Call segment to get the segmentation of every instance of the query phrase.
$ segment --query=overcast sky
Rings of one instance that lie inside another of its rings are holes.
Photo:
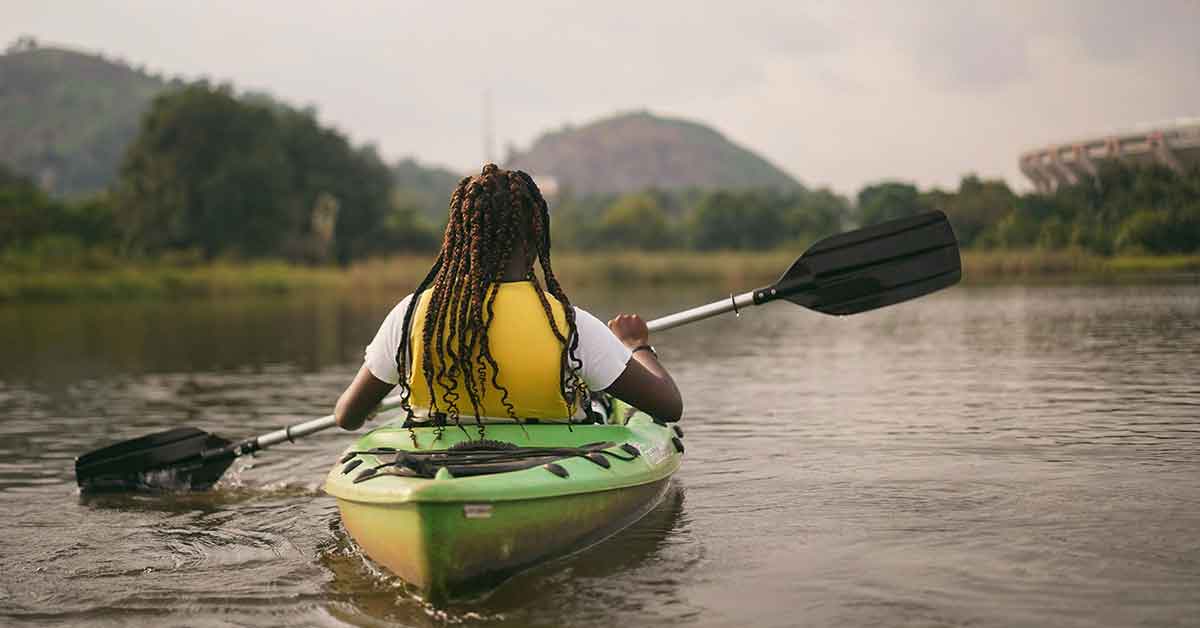
[[[458,170],[477,168],[484,158],[483,96],[490,90],[498,156],[509,141],[523,149],[545,130],[586,122],[619,111],[641,109],[708,123],[811,186],[827,185],[850,195],[865,183],[889,178],[950,187],[970,171],[1028,188],[1015,165],[1021,150],[1160,120],[1200,115],[1200,0],[1031,2],[791,2],[747,0],[720,3],[684,2],[487,2],[128,1],[0,0],[0,43],[28,33],[43,41],[111,55],[165,74],[232,82],[240,89],[263,89],[292,104],[316,106],[322,118],[361,142],[374,142],[388,159],[408,155]]]

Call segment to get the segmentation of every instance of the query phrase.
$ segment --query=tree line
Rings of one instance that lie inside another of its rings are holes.
[[[813,190],[790,188],[712,190],[694,189],[664,191],[656,189],[616,196],[573,197],[568,190],[551,205],[551,226],[556,245],[584,251],[607,249],[670,250],[751,250],[803,243],[842,230],[851,208],[846,199],[826,189]]]
[[[1118,254],[1186,254],[1200,252],[1200,167],[1194,166],[1181,174],[1159,165],[1137,165],[1117,162],[1102,165],[1095,177],[1086,177],[1075,185],[1061,187],[1051,194],[1016,194],[1001,180],[982,180],[972,175],[963,178],[957,191],[919,190],[910,184],[889,182],[866,187],[859,193],[857,207],[858,220],[865,225],[879,220],[938,209],[947,212],[963,247],[986,249],[1049,250],[1076,249],[1103,256]]]
[[[50,197],[30,180],[6,169],[0,172],[0,258],[8,265],[99,265],[125,259],[157,259],[182,256],[202,262],[220,258],[266,258],[318,263],[349,261],[394,250],[431,250],[438,242],[413,205],[393,202],[392,174],[371,146],[355,147],[343,134],[319,124],[312,110],[298,110],[261,96],[236,96],[230,87],[199,82],[159,95],[142,118],[137,136],[125,152],[116,182],[102,193],[81,199],[65,200]]]
[[[1015,193],[1003,180],[986,180],[970,174],[962,178],[956,190],[920,189],[911,183],[887,181],[864,186],[852,202],[827,190],[732,190],[671,192],[652,191],[612,198],[573,199],[568,195],[558,203],[552,223],[558,239],[575,248],[698,249],[760,249],[789,244],[802,245],[844,229],[909,216],[936,209],[946,212],[964,249],[1053,250],[1076,249],[1103,256],[1118,254],[1183,254],[1200,252],[1200,167],[1178,173],[1164,167],[1114,163],[1101,167],[1097,176],[1047,195]]]
[[[138,135],[125,154],[117,181],[106,191],[84,199],[62,200],[47,195],[31,180],[0,167],[0,267],[29,269],[115,265],[127,260],[266,258],[312,263],[346,263],[369,256],[432,251],[441,240],[437,216],[443,216],[454,181],[452,173],[424,174],[416,163],[402,162],[390,170],[371,147],[354,146],[343,134],[319,124],[312,110],[298,110],[261,96],[236,96],[230,88],[201,82],[159,95],[142,120]],[[851,200],[824,189],[650,190],[616,196],[577,196],[564,189],[551,203],[553,236],[560,249],[753,250],[802,245],[844,229],[940,208],[948,214],[964,247],[992,249],[1075,248],[1098,254],[1135,253],[1200,253],[1200,169],[1179,173],[1161,167],[1106,164],[1097,177],[1046,195],[1014,193],[1004,182],[966,175],[955,190],[921,189],[904,181],[868,184]]]

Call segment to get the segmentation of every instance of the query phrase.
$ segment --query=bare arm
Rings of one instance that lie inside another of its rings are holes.
[[[371,413],[394,387],[394,385],[377,379],[364,364],[351,383],[338,399],[335,408],[335,415],[338,426],[347,430],[354,430],[360,428]]]
[[[659,361],[654,353],[648,350],[635,351],[624,370],[608,388],[607,392],[656,417],[666,421],[678,421],[682,414],[682,401],[680,393],[672,377]],[[649,332],[643,319],[637,315],[621,314],[607,323],[611,330],[630,349],[649,344]]]

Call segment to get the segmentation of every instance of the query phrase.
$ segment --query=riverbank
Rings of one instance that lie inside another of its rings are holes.
[[[1132,255],[1109,257],[1098,256],[1075,250],[1053,251],[964,251],[962,256],[964,269],[964,281],[973,282],[1047,281],[1051,282],[1149,280],[1186,277],[1190,275],[1200,279],[1200,255],[1172,255],[1168,256]]]
[[[281,294],[308,291],[410,290],[428,272],[430,257],[408,256],[364,261],[345,268],[300,266],[276,262],[220,263],[182,266],[138,265],[100,270],[71,270],[32,272],[0,271],[0,301],[57,301],[194,298]],[[707,283],[717,290],[743,290],[775,280],[796,257],[792,251],[758,252],[643,252],[557,255],[554,260],[555,271],[566,287]],[[964,281],[971,283],[1020,281],[1051,282],[1149,280],[1200,276],[1200,255],[1101,257],[1075,251],[967,251],[963,253]]]

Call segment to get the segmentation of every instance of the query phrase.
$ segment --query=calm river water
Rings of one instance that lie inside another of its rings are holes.
[[[324,473],[351,436],[329,431],[244,461],[212,493],[82,499],[74,486],[72,457],[100,445],[171,426],[192,425],[231,437],[250,436],[326,413],[357,367],[362,349],[397,295],[362,295],[349,302],[311,298],[135,304],[0,305],[0,557],[0,624],[204,626],[244,625],[725,626],[1200,626],[1200,284],[1150,286],[959,287],[919,301],[839,320],[779,304],[661,334],[654,341],[685,393],[687,455],[667,500],[637,525],[589,550],[516,576],[483,602],[427,607],[361,556],[341,528],[334,501],[319,490]],[[625,308],[658,315],[721,295],[660,289],[650,293],[573,295],[600,316]]]

